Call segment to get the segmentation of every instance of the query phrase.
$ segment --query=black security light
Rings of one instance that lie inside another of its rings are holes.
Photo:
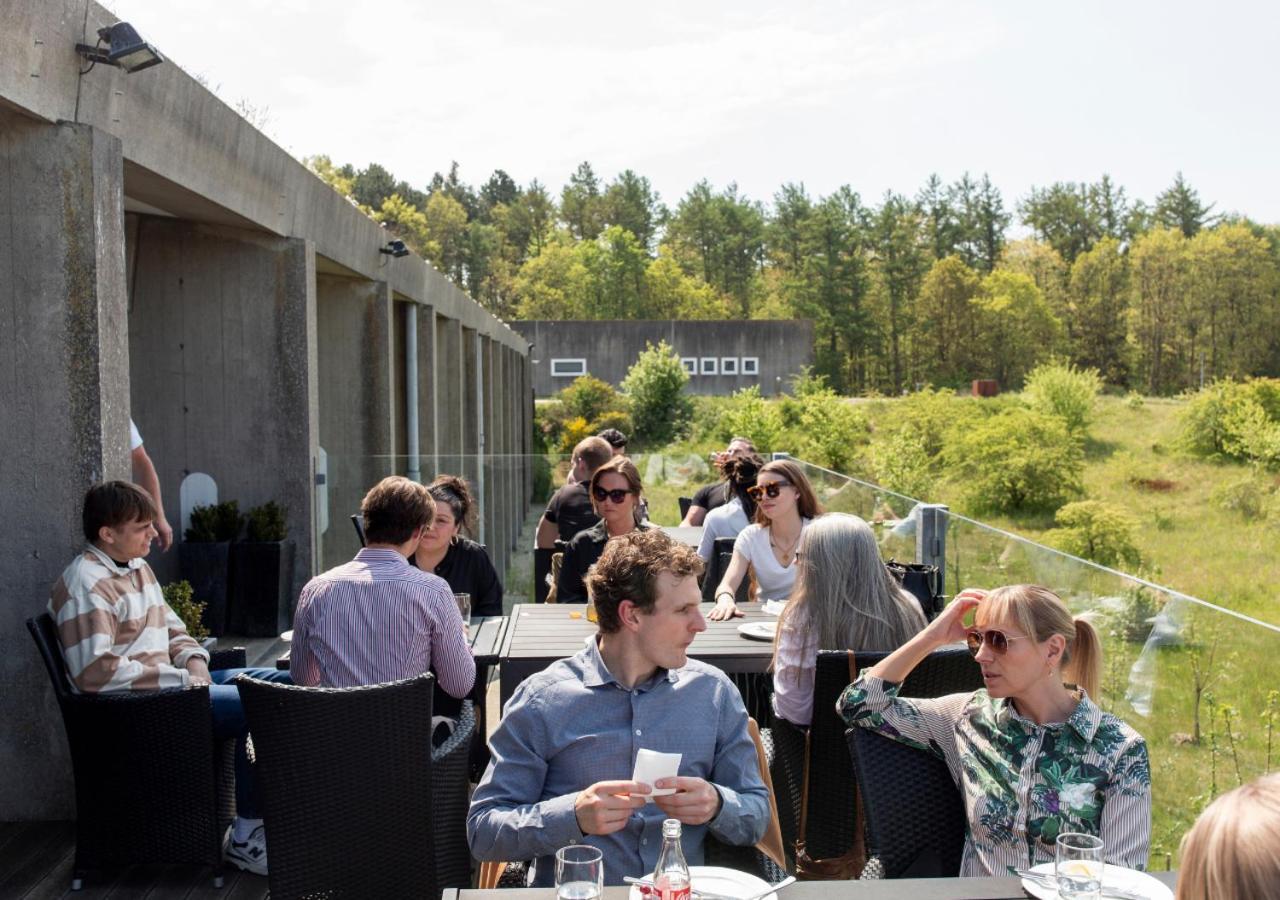
[[[402,240],[392,240],[384,247],[378,249],[380,253],[389,255],[395,258],[403,257],[409,255],[410,251]]]
[[[164,58],[156,48],[141,39],[136,30],[128,22],[119,22],[113,25],[98,30],[99,41],[97,45],[77,44],[76,51],[93,64],[102,63],[118,67],[129,74],[165,62]]]

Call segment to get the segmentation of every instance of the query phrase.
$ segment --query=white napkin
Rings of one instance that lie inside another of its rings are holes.
[[[665,795],[676,793],[674,788],[659,789],[655,786],[658,779],[677,776],[682,757],[681,753],[664,753],[641,748],[637,753],[632,780],[650,785],[653,789],[649,799],[657,795]]]
[[[771,599],[765,601],[762,606],[762,612],[771,615],[780,615],[787,605],[788,600],[778,599]]]

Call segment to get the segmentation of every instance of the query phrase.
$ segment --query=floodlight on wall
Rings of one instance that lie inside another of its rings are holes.
[[[75,50],[92,64],[103,63],[121,68],[129,74],[165,62],[164,58],[155,47],[142,40],[135,29],[128,22],[119,22],[113,25],[98,30],[99,41],[97,45],[77,44]]]
[[[380,253],[389,255],[395,258],[403,257],[409,255],[410,251],[402,240],[392,240],[385,246],[378,249]]]

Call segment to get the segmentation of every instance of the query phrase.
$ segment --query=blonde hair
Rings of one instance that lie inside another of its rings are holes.
[[[1062,600],[1053,591],[1038,585],[1011,585],[992,590],[978,607],[974,623],[979,627],[1001,621],[1015,623],[1024,634],[1041,643],[1057,633],[1067,640],[1063,653],[1061,674],[1064,681],[1075,683],[1096,700],[1101,667],[1101,645],[1095,629],[1083,618],[1074,618]]]
[[[1280,779],[1279,772],[1255,780],[1218,798],[1200,816],[1181,841],[1181,860],[1176,891],[1176,900],[1242,900],[1272,896],[1280,885]]]

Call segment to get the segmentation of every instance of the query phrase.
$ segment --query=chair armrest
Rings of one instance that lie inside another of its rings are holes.
[[[466,756],[477,725],[473,700],[463,700],[458,723],[448,740],[432,751],[432,758],[433,766],[446,765],[458,755]]]
[[[225,649],[211,651],[208,667],[212,671],[247,667],[247,661],[246,650],[243,646]]]

